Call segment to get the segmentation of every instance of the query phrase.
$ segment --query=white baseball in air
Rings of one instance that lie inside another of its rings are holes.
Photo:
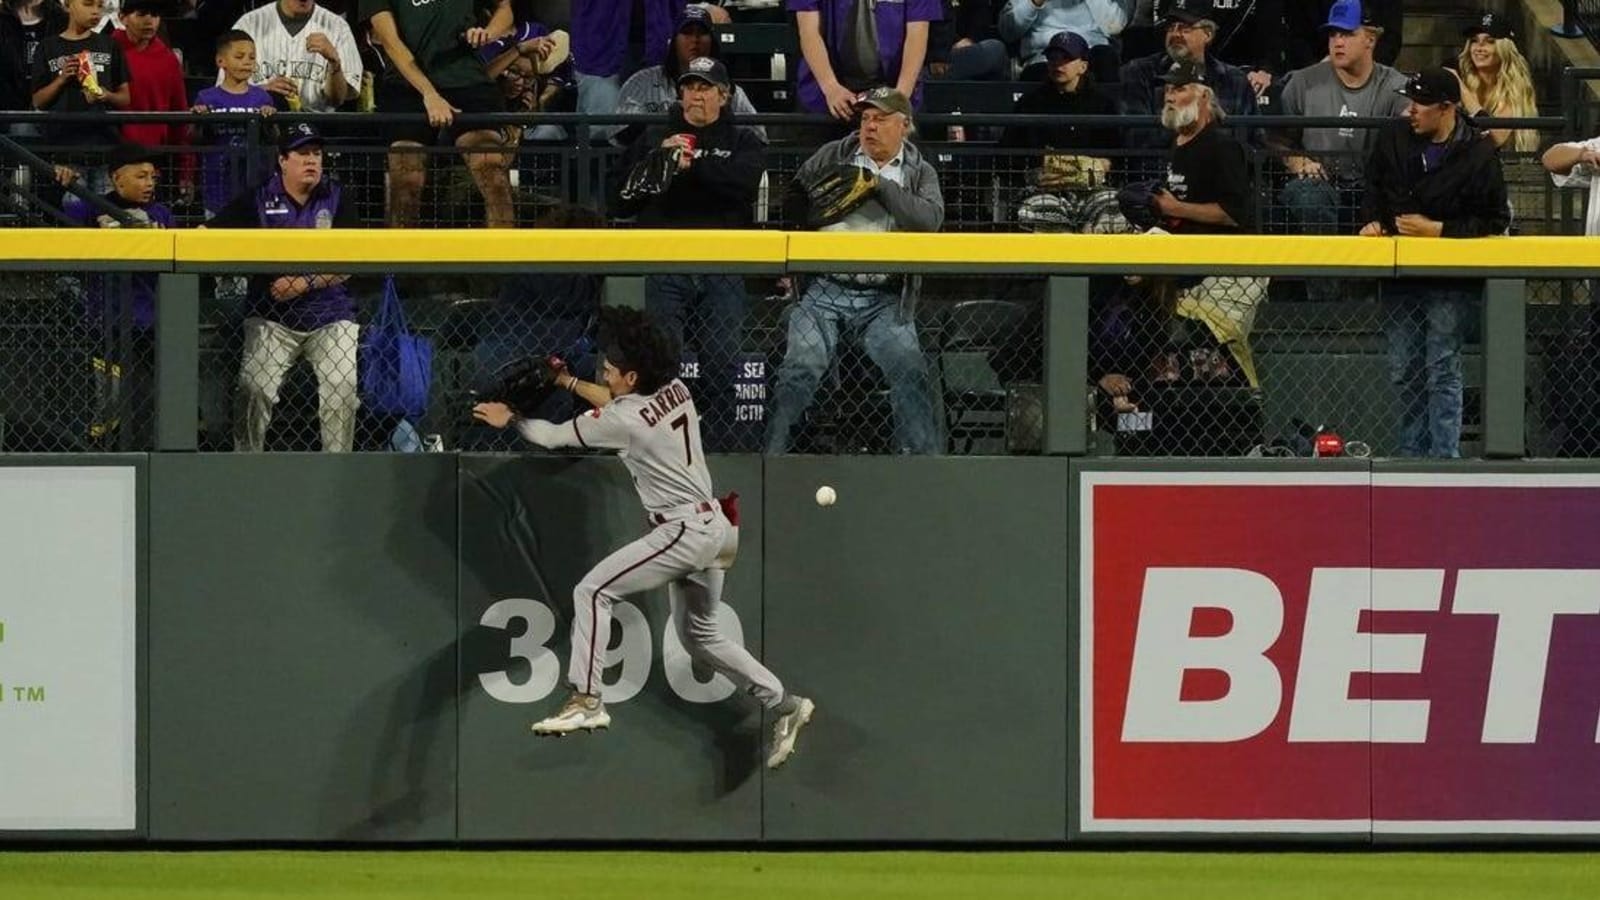
[[[818,488],[815,495],[816,504],[822,507],[832,506],[837,501],[837,495],[835,489],[830,486],[825,485]]]

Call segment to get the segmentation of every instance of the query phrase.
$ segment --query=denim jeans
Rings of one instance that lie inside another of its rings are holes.
[[[768,454],[788,451],[792,429],[813,401],[818,385],[836,354],[840,325],[859,332],[865,353],[883,373],[888,384],[897,452],[927,454],[938,452],[939,438],[927,362],[921,348],[914,319],[902,308],[899,294],[879,287],[851,285],[822,277],[813,278],[789,315],[786,354],[777,375],[767,441]]]
[[[1341,212],[1359,201],[1354,195],[1340,190],[1337,186],[1324,179],[1308,178],[1293,178],[1284,186],[1280,198],[1285,210],[1288,228],[1291,233],[1311,235],[1336,235],[1349,233],[1355,229],[1343,227]],[[1337,301],[1340,297],[1338,279],[1306,279],[1307,300],[1315,301]]]
[[[698,388],[694,393],[703,428],[702,439],[710,453],[741,449],[731,446],[734,412],[735,368],[742,342],[748,299],[742,277],[729,275],[649,275],[645,281],[645,301],[648,314],[682,348],[687,334],[696,351],[699,368]]]
[[[1390,281],[1383,284],[1384,324],[1387,339],[1391,382],[1397,390],[1401,408],[1398,455],[1409,457],[1459,458],[1463,407],[1463,390],[1461,346],[1468,315],[1474,310],[1482,289],[1438,285],[1423,281]]]
[[[949,80],[1011,80],[1011,60],[1004,43],[995,39],[987,39],[964,47],[951,49],[948,59],[948,69],[943,77]]]
[[[613,115],[617,112],[621,86],[621,77],[616,75],[606,76],[594,75],[578,72],[576,76],[577,87],[576,112],[594,115]],[[592,142],[601,142],[607,140],[622,128],[619,124],[590,126],[588,139]]]

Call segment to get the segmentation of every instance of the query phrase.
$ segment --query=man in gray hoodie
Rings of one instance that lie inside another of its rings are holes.
[[[767,440],[767,453],[783,453],[789,449],[792,429],[808,408],[837,348],[840,327],[860,335],[863,349],[885,375],[895,424],[894,448],[898,453],[937,453],[940,442],[927,363],[917,333],[914,311],[919,282],[916,276],[877,274],[825,274],[810,279],[788,317],[786,354],[778,372]],[[855,104],[861,122],[856,133],[824,145],[800,167],[785,196],[785,221],[824,231],[877,232],[901,231],[932,232],[943,226],[944,204],[936,172],[908,137],[913,128],[911,104],[900,91],[882,86],[862,95]]]

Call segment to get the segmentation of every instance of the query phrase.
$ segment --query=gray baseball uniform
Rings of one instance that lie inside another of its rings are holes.
[[[602,652],[610,634],[612,604],[624,596],[668,585],[673,624],[683,645],[693,657],[724,675],[771,710],[785,698],[781,681],[743,648],[722,635],[715,625],[727,569],[737,551],[738,531],[716,499],[702,449],[699,416],[687,386],[675,379],[651,395],[629,394],[560,425],[541,420],[517,420],[516,426],[525,439],[548,448],[575,447],[616,450],[631,475],[653,528],[646,535],[618,550],[596,565],[574,589],[574,611],[568,679],[577,691],[593,695],[600,691]]]

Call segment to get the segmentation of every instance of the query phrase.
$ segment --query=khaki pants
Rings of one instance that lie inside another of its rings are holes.
[[[272,321],[252,317],[244,322],[245,340],[239,379],[239,394],[234,423],[235,450],[257,452],[264,450],[265,438],[284,377],[295,362],[303,356],[315,371],[319,387],[319,416],[323,451],[348,453],[353,447],[356,412],[359,408],[357,366],[359,326],[351,321],[339,321],[310,332],[298,332]]]

